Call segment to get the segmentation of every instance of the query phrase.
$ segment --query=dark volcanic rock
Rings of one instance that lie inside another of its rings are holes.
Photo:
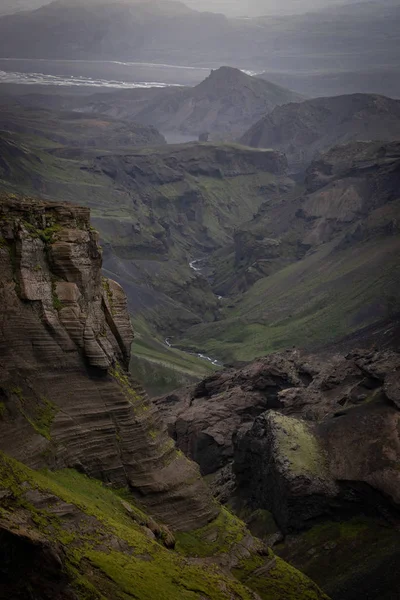
[[[390,351],[355,351],[345,356],[305,356],[296,351],[270,356],[238,370],[227,370],[210,377],[193,388],[157,401],[180,448],[199,463],[203,474],[214,474],[213,487],[216,495],[225,499],[236,494],[253,510],[264,509],[271,511],[283,531],[304,528],[323,516],[353,513],[369,501],[369,489],[396,504],[400,504],[400,479],[396,464],[400,457],[398,395],[400,354]],[[237,487],[234,493],[234,477],[229,474],[232,461]]]
[[[34,597],[46,600],[76,600],[77,596],[68,585],[69,579],[65,571],[61,557],[57,552],[56,546],[51,544],[37,533],[29,529],[15,526],[8,528],[6,524],[0,522],[0,576],[1,580],[0,589],[0,600],[27,600]]]
[[[278,408],[282,406],[279,396],[281,390],[302,385],[302,377],[312,377],[301,368],[299,373],[293,354],[289,353],[260,360],[237,371],[233,369],[218,373],[206,379],[194,387],[156,400],[157,405],[168,425],[170,433],[177,443],[178,447],[199,464],[203,474],[215,473],[218,469],[226,465],[233,458],[233,436],[242,426],[252,423],[256,417],[269,408]]]
[[[240,490],[245,494],[247,505],[255,509],[262,508],[271,511],[280,529],[286,533],[318,518],[325,513],[331,513],[330,506],[338,494],[338,487],[329,473],[325,452],[316,435],[313,427],[302,420],[286,416],[274,411],[268,411],[256,419],[252,428],[246,432],[239,432],[236,438],[234,462],[234,468]]]

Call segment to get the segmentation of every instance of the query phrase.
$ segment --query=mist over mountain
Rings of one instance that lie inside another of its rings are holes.
[[[259,71],[282,72],[312,72],[319,75],[330,72],[369,71],[379,68],[398,69],[400,40],[400,12],[394,0],[376,0],[342,7],[330,8],[305,15],[233,19],[220,14],[198,12],[179,2],[170,1],[138,3],[84,1],[62,0],[45,6],[35,11],[6,16],[0,19],[0,56],[14,58],[120,60],[208,66],[225,64]]]
[[[109,94],[96,94],[79,104],[79,110],[133,120],[146,124],[151,124],[164,132],[174,132],[180,134],[188,134],[197,137],[204,132],[212,139],[235,139],[241,135],[262,116],[269,112],[278,105],[300,101],[304,98],[292,91],[255,77],[250,76],[237,69],[230,67],[222,67],[214,71],[200,84],[191,88],[171,88],[158,91],[153,90],[121,92]]]
[[[327,7],[324,0],[286,0],[278,4],[269,0],[184,0],[186,5],[200,12],[207,12],[222,13],[228,16],[258,16],[270,14],[299,14],[315,10],[323,9]],[[34,9],[51,2],[51,0],[3,0],[0,10],[0,14],[9,14],[23,10],[27,10]],[[328,7],[339,6],[351,3],[359,2],[361,0],[330,0]],[[82,4],[90,2],[100,4],[102,0],[76,0]],[[132,4],[139,0],[130,0]]]
[[[0,0],[0,600],[399,600],[400,577],[400,0],[55,0]]]

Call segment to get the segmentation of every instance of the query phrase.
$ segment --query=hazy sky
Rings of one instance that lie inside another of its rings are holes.
[[[221,12],[231,15],[252,15],[271,14],[286,14],[303,13],[312,10],[316,10],[327,7],[354,2],[358,0],[183,0],[183,2],[195,9],[200,10],[207,10],[215,12]]]
[[[200,11],[204,10],[224,13],[230,16],[255,16],[273,14],[298,14],[342,4],[353,3],[361,0],[180,0],[192,8]],[[0,0],[0,14],[4,12],[11,12],[22,9],[36,8],[42,4],[48,3],[52,0]],[[105,0],[90,0],[100,2]],[[146,0],[131,0],[137,2]],[[82,4],[87,0],[82,0]]]

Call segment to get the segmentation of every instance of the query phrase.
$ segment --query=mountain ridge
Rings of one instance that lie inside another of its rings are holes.
[[[241,143],[257,147],[272,147],[285,153],[293,170],[302,170],[321,152],[325,151],[335,145],[352,141],[393,140],[400,138],[400,100],[395,100],[384,96],[364,94],[353,94],[342,96],[312,99],[299,103],[276,108],[257,123],[241,138]]]
[[[304,98],[296,93],[266,81],[250,76],[236,68],[224,66],[215,70],[202,82],[192,88],[162,90],[157,93],[128,92],[103,95],[96,102],[96,95],[80,104],[80,110],[93,112],[98,114],[113,115],[118,114],[119,118],[132,119],[148,125],[153,125],[163,132],[177,132],[199,136],[203,133],[209,133],[211,138],[233,139],[240,136],[249,126],[278,105],[293,101],[300,101]],[[141,101],[141,96],[150,98],[150,104]],[[138,98],[137,107],[130,99]]]

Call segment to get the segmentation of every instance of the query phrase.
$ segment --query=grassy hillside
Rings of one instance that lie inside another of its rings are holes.
[[[212,257],[210,263],[217,289],[222,294],[225,289],[227,294],[219,321],[212,326],[202,325],[190,329],[181,341],[184,346],[199,348],[225,360],[247,360],[263,354],[295,345],[312,348],[335,341],[369,325],[388,318],[400,310],[400,235],[399,226],[400,202],[398,193],[400,150],[398,143],[365,142],[336,147],[312,164],[307,174],[305,192],[298,197],[288,198],[281,203],[266,203],[255,218],[236,232],[235,243]]]
[[[154,396],[163,394],[193,383],[213,373],[218,368],[209,361],[198,357],[195,353],[193,355],[167,345],[167,341],[172,344],[173,340],[162,340],[155,337],[154,332],[151,332],[143,319],[139,318],[133,321],[135,339],[132,346],[132,358],[130,368],[132,375],[141,382],[149,395]]]
[[[370,243],[358,245],[346,251],[332,252],[334,245],[328,245],[316,253],[283,269],[271,276],[260,280],[247,292],[235,301],[233,308],[225,310],[222,320],[211,326],[204,325],[192,328],[181,342],[185,346],[202,349],[227,361],[238,360],[247,360],[293,346],[314,348],[332,342],[376,321],[379,314],[382,318],[390,316],[394,303],[400,308],[399,282],[400,278],[400,266],[398,258],[400,251],[400,238],[394,237],[386,240],[375,240]]]

